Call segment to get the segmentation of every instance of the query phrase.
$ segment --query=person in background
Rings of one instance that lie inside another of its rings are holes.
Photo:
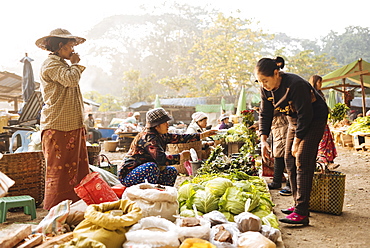
[[[356,111],[354,110],[350,110],[349,119],[349,120],[354,121],[356,119],[357,115]]]
[[[41,48],[51,52],[41,66],[40,76],[41,84],[41,92],[43,97],[44,103],[41,113],[40,126],[42,133],[42,148],[46,163],[45,190],[44,204],[43,208],[49,210],[54,206],[65,200],[71,200],[75,202],[81,199],[75,193],[74,189],[89,172],[88,156],[86,145],[86,130],[84,126],[84,119],[83,114],[84,106],[79,84],[80,79],[85,67],[78,64],[80,60],[80,56],[74,51],[74,46],[81,44],[86,40],[77,36],[73,36],[70,32],[64,29],[59,28],[51,31],[49,35],[41,38],[36,41],[36,45]]]
[[[272,141],[273,147],[272,152],[274,159],[274,168],[273,181],[268,184],[269,189],[277,189],[281,188],[282,183],[284,175],[285,166],[285,162],[284,158],[286,143],[286,136],[288,129],[288,121],[285,115],[275,110],[271,128],[272,136]],[[288,196],[292,195],[289,179],[287,179],[286,185],[279,193],[284,196]]]
[[[220,122],[221,122],[219,127],[220,131],[222,129],[228,129],[232,127],[233,125],[233,123],[231,122],[229,122],[229,116],[228,116],[224,114],[224,116],[223,114],[220,118]]]
[[[140,114],[139,112],[135,112],[133,115],[125,119],[124,123],[138,124],[140,120]]]
[[[326,125],[324,133],[319,145],[317,156],[317,161],[327,166],[331,170],[336,168],[340,165],[334,164],[334,160],[337,156],[337,153],[333,137],[332,136],[330,129],[328,125]],[[309,82],[317,91],[323,98],[325,100],[324,94],[322,93],[321,89],[322,81],[322,77],[318,75],[314,75],[310,77]]]
[[[171,144],[186,143],[200,140],[215,134],[215,131],[212,130],[200,133],[192,134],[176,134],[168,133],[169,122],[171,118],[163,108],[156,108],[147,112],[146,117],[146,126],[144,130],[137,135],[131,144],[129,152],[125,156],[123,163],[119,170],[119,179],[122,184],[127,187],[145,182],[146,179],[149,183],[171,186],[174,186],[177,176],[177,172],[176,168],[169,165],[177,164],[182,156],[190,157],[190,152],[187,150],[175,155],[166,155],[166,150],[167,144]]]
[[[278,57],[275,59],[267,58],[263,58],[259,60],[255,68],[255,75],[261,86],[260,90],[261,98],[259,126],[261,141],[261,155],[264,160],[271,159],[270,153],[271,149],[267,141],[270,132],[275,109],[286,116],[289,123],[286,140],[285,161],[293,195],[294,202],[294,206],[282,210],[283,213],[288,214],[285,218],[281,218],[279,221],[290,224],[298,224],[309,225],[309,204],[314,172],[316,168],[316,158],[318,149],[318,145],[323,135],[327,122],[328,112],[328,108],[324,100],[314,88],[305,80],[301,77],[295,74],[282,72],[285,63],[283,58]]]
[[[185,133],[187,134],[198,133],[202,133],[206,131],[207,125],[208,116],[203,112],[196,112],[192,114],[192,120],[187,129]],[[202,149],[204,152],[204,157],[208,157],[210,153],[210,146],[214,146],[214,141],[210,138],[205,138],[202,142]]]
[[[102,137],[102,136],[101,132],[97,129],[95,127],[95,122],[93,116],[94,115],[90,113],[89,115],[88,113],[88,117],[85,121],[86,128],[88,132],[92,132],[93,136],[93,143],[97,143]]]

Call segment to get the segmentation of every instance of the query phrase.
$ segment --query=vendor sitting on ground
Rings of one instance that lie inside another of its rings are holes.
[[[183,156],[190,157],[190,152],[187,150],[175,155],[168,155],[165,153],[167,144],[171,144],[186,143],[200,140],[215,134],[215,131],[211,130],[202,133],[190,134],[174,134],[168,133],[169,122],[171,119],[166,111],[162,108],[157,108],[147,112],[146,117],[146,126],[144,130],[137,135],[131,144],[130,150],[126,155],[118,174],[120,182],[127,187],[145,182],[146,179],[149,183],[171,186],[174,186],[177,176],[177,171],[175,167],[169,165],[177,164]]]
[[[219,127],[220,131],[222,129],[228,129],[232,127],[233,127],[233,123],[231,122],[229,122],[229,116],[228,116],[224,114],[225,115],[221,115],[220,119],[221,123]]]
[[[205,113],[201,112],[197,112],[192,114],[192,120],[188,127],[186,131],[187,134],[196,133],[201,133],[206,131],[208,117]],[[207,138],[202,141],[203,150],[206,150],[209,146],[213,146],[214,145],[214,141],[211,138]]]
[[[97,143],[102,137],[102,135],[100,131],[96,128],[95,127],[95,122],[93,116],[94,115],[90,113],[89,115],[88,113],[88,117],[85,121],[86,128],[88,132],[92,132],[93,136],[93,140],[92,141],[93,143]]]

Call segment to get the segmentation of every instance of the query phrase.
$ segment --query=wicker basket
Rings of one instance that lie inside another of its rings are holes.
[[[100,159],[99,155],[101,150],[101,147],[99,146],[87,146],[88,156],[89,164],[94,165],[96,166],[100,164]]]
[[[10,188],[8,192],[8,196],[29,195],[35,199],[36,205],[40,205],[44,198],[45,170],[45,162],[44,157],[42,152],[23,152],[25,153],[4,154],[2,159],[0,159],[0,170],[9,177],[15,181],[15,184]]]
[[[197,152],[198,158],[198,159],[202,159],[202,141],[196,141],[194,142],[185,143],[173,144],[168,144],[167,147],[167,152],[172,155],[175,154],[177,154],[185,150],[189,150],[192,148]],[[179,164],[175,165],[173,165],[177,170],[179,174],[188,174],[186,168],[184,167],[184,163],[185,161],[190,159],[190,157],[188,158],[183,158],[181,159]]]

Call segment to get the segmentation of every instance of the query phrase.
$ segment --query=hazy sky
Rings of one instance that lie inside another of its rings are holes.
[[[1,10],[0,21],[1,42],[0,51],[0,71],[8,71],[22,75],[22,65],[19,61],[27,51],[30,57],[47,56],[45,52],[35,46],[34,42],[39,38],[47,35],[53,29],[60,27],[67,29],[73,34],[83,36],[87,31],[104,18],[112,15],[135,13],[141,4],[152,4],[158,2],[158,7],[163,0],[104,0],[100,1],[92,0],[64,0],[60,1],[42,0],[13,0],[9,1],[2,1],[0,5]],[[260,26],[264,31],[273,33],[278,32],[283,32],[291,36],[299,38],[318,39],[332,30],[340,33],[344,33],[344,28],[351,25],[355,26],[370,27],[370,18],[368,12],[370,5],[370,0],[359,0],[352,3],[359,8],[350,6],[339,1],[329,0],[314,0],[308,1],[286,0],[279,1],[273,0],[187,0],[183,3],[202,6],[209,5],[226,13],[234,12],[238,9],[241,10],[242,17],[255,20],[260,22]],[[43,61],[34,61],[33,66],[37,68]]]

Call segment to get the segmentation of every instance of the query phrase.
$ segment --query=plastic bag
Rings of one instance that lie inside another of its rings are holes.
[[[261,219],[257,216],[251,213],[247,212],[243,212],[240,214],[235,216],[234,219],[235,223],[237,224],[238,228],[241,232],[254,231],[255,231],[259,232],[261,229],[262,223]]]
[[[178,237],[178,227],[173,223],[163,218],[157,217],[147,217],[142,219],[129,230],[126,234],[127,241],[123,244],[123,248],[128,248],[136,246],[144,247],[146,246],[151,248],[168,247],[179,247],[180,243]]]
[[[51,208],[47,215],[33,230],[34,234],[36,232],[47,234],[53,234],[57,235],[63,233],[63,226],[69,214],[70,210],[70,205],[72,201],[70,200],[66,200]]]
[[[257,232],[247,231],[249,232],[242,233],[239,238],[238,243],[238,247],[241,248],[276,248],[276,244],[267,238],[262,235],[261,233]]]
[[[233,248],[237,247],[238,237],[240,233],[235,223],[230,223],[228,224],[222,224],[214,226],[211,229],[210,238],[210,242],[215,245],[219,248]],[[221,230],[222,229],[223,229],[231,234],[231,238],[232,239],[227,242],[221,242],[217,235]]]
[[[211,225],[209,221],[203,218],[197,218],[199,221],[199,226],[193,226],[191,227],[183,226],[183,220],[187,218],[181,218],[181,217],[176,219],[176,225],[178,226],[179,230],[179,237],[180,241],[183,241],[188,238],[197,238],[207,240],[209,240],[210,235]]]
[[[143,217],[156,216],[160,216],[164,218],[173,222],[177,219],[173,216],[178,214],[178,209],[179,207],[177,199],[177,190],[175,187],[165,186],[160,186],[153,184],[146,183],[142,183],[126,188],[122,196],[122,199],[128,199],[136,202],[142,210]]]
[[[212,211],[203,215],[203,218],[207,220],[211,223],[211,226],[219,225],[220,224],[224,224],[228,223],[228,221],[225,216],[225,215],[220,212],[216,210]]]
[[[2,197],[6,195],[8,193],[8,189],[15,184],[15,181],[10,178],[5,174],[1,172],[0,173],[0,197]],[[1,156],[0,159],[2,158],[2,154],[0,152]]]
[[[103,179],[98,172],[92,172],[84,177],[78,185],[74,189],[77,195],[86,202],[87,205],[93,204],[97,204],[105,202],[111,202],[119,200],[119,199],[115,193],[107,183]]]
[[[262,235],[269,239],[275,243],[276,243],[278,239],[281,235],[281,234],[280,230],[277,229],[267,225],[262,225],[261,231],[260,231]]]

